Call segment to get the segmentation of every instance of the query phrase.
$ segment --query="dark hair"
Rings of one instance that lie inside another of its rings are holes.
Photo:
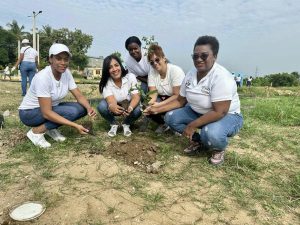
[[[150,60],[150,59],[154,54],[159,57],[161,58],[165,57],[165,55],[161,47],[162,46],[160,46],[156,44],[153,44],[149,46],[148,50],[148,54],[147,57],[149,62]]]
[[[142,44],[139,38],[135,36],[132,36],[128,38],[125,42],[125,47],[128,51],[128,46],[133,43],[135,43],[139,45],[139,47],[141,47],[141,43]]]
[[[103,63],[102,76],[99,85],[99,89],[100,93],[102,93],[104,88],[106,85],[110,76],[109,70],[112,59],[114,59],[119,63],[122,72],[121,77],[124,77],[128,72],[124,67],[122,64],[120,58],[113,54],[111,54],[104,59]]]
[[[210,45],[211,48],[214,56],[217,56],[218,55],[219,47],[219,43],[216,37],[212,36],[200,36],[196,41],[194,45],[194,49],[197,47],[195,46],[204,45],[208,45],[206,44]]]

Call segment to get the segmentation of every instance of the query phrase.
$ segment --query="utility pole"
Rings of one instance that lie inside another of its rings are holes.
[[[31,16],[27,16],[29,17],[33,17],[33,28],[32,32],[33,36],[33,47],[36,51],[37,50],[36,39],[36,16],[42,13],[42,11],[39,11],[37,14],[34,10],[33,13],[33,15]]]

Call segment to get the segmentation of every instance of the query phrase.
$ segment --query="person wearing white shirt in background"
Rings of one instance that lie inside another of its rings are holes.
[[[67,46],[59,43],[54,43],[49,50],[49,60],[50,66],[48,66],[35,75],[28,91],[19,107],[19,115],[22,122],[26,125],[32,127],[27,133],[27,137],[31,140],[34,145],[44,148],[48,148],[52,145],[45,140],[44,134],[46,134],[56,141],[63,142],[66,138],[56,129],[62,125],[65,125],[76,128],[80,134],[86,134],[90,131],[74,121],[85,116],[87,114],[91,117],[95,117],[96,113],[87,100],[82,94],[77,86],[69,69],[68,68],[70,62],[71,54]],[[68,94],[69,90],[78,102],[63,102],[64,97]]]
[[[151,99],[148,104],[151,105],[155,105],[155,107],[159,107],[165,105],[174,100],[178,97],[181,85],[185,75],[181,68],[168,62],[162,49],[160,45],[154,44],[148,48],[148,55],[147,57],[151,67],[148,77],[148,85],[149,91],[157,91],[150,95]],[[165,113],[159,113],[161,114],[149,115],[152,120],[159,124],[159,125],[155,132],[158,133],[162,133],[167,130],[168,130],[168,126],[165,125],[164,118]]]
[[[22,96],[26,96],[27,86],[27,79],[28,77],[29,87],[30,85],[32,80],[35,74],[36,74],[37,68],[38,55],[37,51],[30,46],[30,43],[28,39],[23,39],[21,43],[22,47],[20,51],[20,55],[17,61],[11,71],[12,72],[19,66],[21,74],[21,80]]]
[[[4,70],[4,81],[6,78],[7,75],[11,81],[11,75],[9,65],[7,65]]]
[[[137,84],[137,80],[134,74],[128,73],[123,66],[120,59],[114,55],[110,55],[105,58],[103,62],[103,67],[101,80],[99,84],[99,90],[103,97],[98,106],[98,110],[102,117],[109,122],[111,127],[108,133],[108,136],[112,137],[116,136],[117,131],[118,127],[115,116],[123,116],[124,118],[122,123],[124,136],[130,136],[132,133],[130,127],[141,115],[141,111],[139,106],[140,98],[139,92],[135,88]],[[121,104],[123,101],[127,101],[128,105],[125,109]]]
[[[213,151],[209,162],[214,165],[222,164],[224,160],[225,150],[228,144],[228,137],[231,137],[238,133],[243,124],[243,118],[240,112],[240,103],[235,82],[230,72],[216,62],[219,46],[218,40],[212,36],[200,36],[195,43],[192,56],[195,68],[188,72],[183,81],[178,98],[166,105],[159,107],[150,106],[144,112],[148,114],[154,114],[169,111],[165,117],[166,124],[190,140],[191,145],[183,151],[190,154],[202,147]]]
[[[125,42],[125,47],[128,51],[129,54],[125,60],[125,63],[127,68],[129,72],[134,74],[139,81],[141,82],[141,87],[145,93],[147,93],[148,85],[148,76],[150,69],[150,65],[145,54],[145,53],[146,52],[141,49],[141,42],[138,37],[134,36],[130,36]]]

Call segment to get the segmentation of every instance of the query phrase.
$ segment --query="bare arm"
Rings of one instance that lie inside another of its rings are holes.
[[[85,134],[89,131],[82,126],[63,117],[58,114],[52,110],[52,101],[50,97],[39,97],[38,99],[41,110],[42,113],[44,118],[53,122],[64,125],[70,126],[76,128],[81,134]]]
[[[124,108],[118,105],[116,100],[114,96],[112,95],[109,96],[105,98],[107,102],[108,106],[108,109],[113,113],[116,115],[120,115],[124,113],[123,112],[126,110]]]
[[[156,107],[155,105],[151,106],[150,106],[143,112],[147,115],[151,114],[155,114],[169,111],[173,109],[179,108],[184,106],[187,102],[186,98],[180,95],[178,95],[178,97],[172,101],[165,105],[160,106]]]
[[[162,106],[168,104],[168,103],[173,101],[178,98],[180,91],[180,86],[177,86],[172,88],[173,90],[173,95],[167,99],[161,102],[155,104],[157,105],[155,106],[159,105],[157,106]]]
[[[96,112],[95,111],[90,105],[86,98],[84,97],[79,89],[80,88],[76,88],[72,90],[70,90],[70,91],[75,98],[76,98],[77,102],[81,104],[82,106],[86,108],[87,111],[89,116],[93,117],[96,116]]]
[[[138,94],[134,94],[133,93],[132,98],[128,107],[123,113],[124,115],[128,116],[134,109],[135,108],[136,108],[139,103],[140,99],[140,95],[137,93]]]
[[[20,53],[19,57],[17,61],[14,66],[16,68],[24,58],[24,53]]]
[[[231,99],[227,101],[213,102],[212,105],[213,108],[212,111],[205,113],[204,115],[193,121],[186,127],[183,133],[183,134],[191,140],[193,135],[197,128],[202,126],[219,120],[225,116],[228,112],[231,103]]]
[[[149,105],[152,105],[156,102],[158,94],[156,91],[155,93],[154,93],[148,96],[151,98],[149,102],[148,101]],[[149,92],[157,90],[156,87],[150,86],[152,87],[147,87],[149,88]]]

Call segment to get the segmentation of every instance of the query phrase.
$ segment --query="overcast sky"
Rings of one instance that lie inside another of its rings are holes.
[[[133,35],[140,37],[153,35],[162,47],[168,59],[173,63],[181,67],[186,71],[193,67],[191,56],[193,45],[197,38],[202,35],[212,35],[217,37],[220,43],[218,62],[231,71],[238,71],[248,75],[255,75],[256,67],[259,75],[281,72],[300,71],[300,0],[270,0],[266,1],[260,0],[160,0],[145,1],[139,0],[50,0],[0,0],[0,24],[3,28],[14,19],[28,31],[32,30],[32,18],[27,16],[32,15],[32,11],[44,11],[36,17],[37,27],[40,28],[44,25],[49,25],[53,28],[57,29],[66,27],[71,30],[80,29],[85,33],[92,35],[94,39],[91,47],[87,53],[91,56],[106,56],[115,51],[121,52],[123,57],[127,54],[124,45],[126,38]]]

